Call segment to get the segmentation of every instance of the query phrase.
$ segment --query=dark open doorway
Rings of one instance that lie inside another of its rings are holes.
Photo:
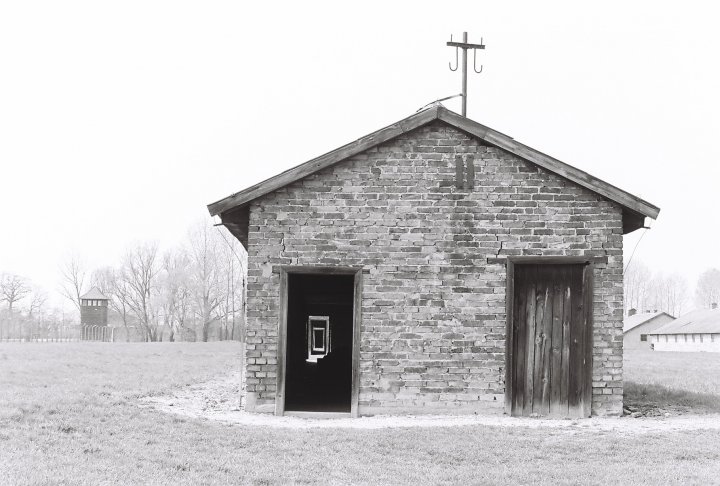
[[[322,412],[351,412],[352,391],[353,322],[354,318],[355,275],[337,275],[290,273],[287,277],[287,327],[284,411]]]

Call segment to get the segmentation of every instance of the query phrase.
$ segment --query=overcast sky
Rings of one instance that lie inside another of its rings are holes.
[[[484,38],[483,74],[469,76],[469,117],[661,206],[661,215],[639,245],[636,256],[658,270],[683,273],[692,285],[703,268],[720,265],[717,215],[720,168],[720,85],[718,15],[709,2],[538,2],[372,2],[344,3],[287,2],[133,1],[7,1],[0,4],[0,270],[24,275],[53,292],[57,286],[58,263],[72,250],[85,255],[92,266],[115,264],[125,248],[136,241],[156,240],[165,248],[183,240],[189,224],[208,216],[205,205],[405,117],[431,101],[460,92],[460,73],[447,69],[455,52],[444,43],[468,30],[471,43]],[[625,237],[626,251],[629,255],[642,230]],[[445,105],[460,112],[458,99]]]

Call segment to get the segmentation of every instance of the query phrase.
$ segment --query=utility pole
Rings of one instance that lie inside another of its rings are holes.
[[[468,37],[467,32],[463,32],[463,42],[453,42],[451,34],[451,41],[445,45],[457,48],[456,49],[456,65],[454,69],[449,62],[449,67],[451,71],[457,71],[459,62],[458,57],[459,49],[462,49],[462,115],[467,117],[467,49],[473,49],[473,71],[478,74],[482,72],[482,64],[479,70],[477,69],[476,58],[476,53],[477,49],[485,50],[485,46],[482,42],[482,37],[480,44],[472,44],[468,43]]]

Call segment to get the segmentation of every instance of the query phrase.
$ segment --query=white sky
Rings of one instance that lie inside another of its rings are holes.
[[[447,70],[455,52],[444,43],[468,30],[471,43],[485,39],[484,73],[469,77],[469,117],[661,206],[660,217],[642,241],[635,257],[662,271],[683,273],[692,284],[706,266],[720,267],[717,182],[720,175],[720,85],[718,15],[710,2],[558,2],[362,2],[346,8],[345,3],[288,2],[132,1],[64,1],[9,1],[0,3],[0,269],[25,275],[52,292],[57,286],[59,261],[72,250],[84,254],[92,266],[115,264],[126,246],[136,241],[157,240],[165,248],[183,239],[189,225],[207,215],[205,205],[409,115],[432,100],[460,92],[460,73]],[[629,254],[640,232],[625,238]],[[459,99],[445,104],[459,112]]]

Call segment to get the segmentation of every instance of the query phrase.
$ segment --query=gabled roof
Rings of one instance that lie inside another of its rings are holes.
[[[105,296],[97,287],[93,287],[86,293],[80,297],[80,299],[93,300],[109,300],[109,297]]]
[[[682,334],[705,333],[720,333],[720,309],[703,309],[690,312],[663,326],[662,326],[648,334]]]
[[[625,317],[623,324],[623,334],[633,329],[638,326],[650,321],[660,316],[665,315],[669,317],[674,319],[674,317],[664,312],[650,312],[646,313],[638,313],[631,316]]]
[[[209,205],[208,210],[213,217],[231,211],[235,212],[260,197],[369,149],[436,120],[440,120],[490,145],[498,147],[538,166],[573,182],[623,206],[623,217],[624,233],[643,227],[645,217],[656,219],[659,213],[659,208],[646,201],[582,171],[516,141],[512,138],[451,111],[441,105],[437,104],[348,144],[288,170]]]

